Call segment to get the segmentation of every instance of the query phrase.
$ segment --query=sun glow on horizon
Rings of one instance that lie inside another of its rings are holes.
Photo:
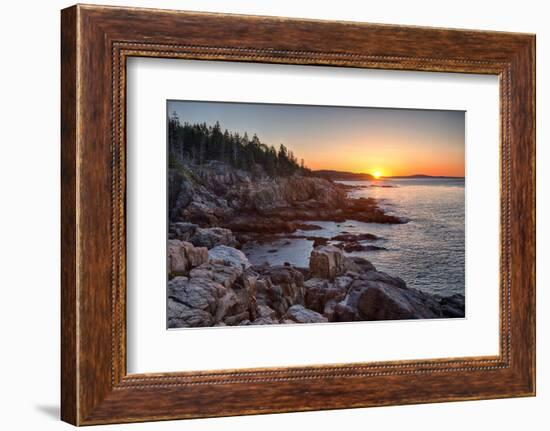
[[[291,150],[298,161],[303,160],[304,166],[311,170],[330,170],[369,175],[374,181],[395,176],[423,175],[464,177],[465,173],[465,115],[463,111],[330,106],[184,101],[170,101],[168,112],[176,112],[182,122],[213,125],[219,121],[221,129],[244,136],[246,132],[249,139],[256,133],[262,144],[273,146],[277,152],[280,144]]]

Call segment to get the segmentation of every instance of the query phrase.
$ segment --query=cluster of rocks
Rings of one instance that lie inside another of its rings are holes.
[[[293,235],[288,238],[298,238],[313,241],[313,246],[326,245],[332,244],[346,252],[350,253],[353,252],[367,251],[386,250],[386,248],[382,246],[370,244],[365,242],[377,241],[383,238],[370,233],[355,234],[343,233],[329,238],[312,235]],[[275,239],[275,237],[264,237],[260,238],[267,241]]]
[[[404,281],[377,270],[368,260],[358,257],[345,256],[340,248],[330,245],[315,247],[311,253],[309,268],[296,268],[289,265],[252,267],[243,252],[226,245],[216,245],[210,249],[195,246],[189,242],[174,239],[169,241],[168,324],[169,328],[218,326],[335,322],[454,317],[464,317],[464,296],[441,297],[424,293],[407,287]]]
[[[204,247],[195,247],[190,243],[177,240],[169,240],[169,280],[167,288],[168,300],[167,312],[168,316],[168,326],[172,328],[183,327],[196,327],[228,325],[236,325],[256,315],[255,292],[255,275],[249,270],[250,264],[242,252],[234,248],[222,245],[216,246],[209,250]],[[187,262],[186,271],[177,271],[183,267],[173,265],[181,259]],[[192,262],[186,258],[190,255],[198,255],[202,258]],[[173,258],[178,252],[185,256]]]
[[[214,227],[202,228],[195,224],[187,222],[176,222],[171,224],[170,222],[168,235],[169,239],[177,239],[190,242],[194,245],[201,247],[212,248],[217,245],[225,245],[233,247],[237,245],[237,242],[231,230],[219,227]]]
[[[337,241],[334,245],[340,248],[346,252],[368,251],[385,250],[385,247],[377,245],[369,244],[365,244],[365,241],[377,241],[382,238],[370,233],[355,234],[351,234],[346,232],[335,236],[331,238],[331,241]]]

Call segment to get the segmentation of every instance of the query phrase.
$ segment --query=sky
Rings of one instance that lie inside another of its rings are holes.
[[[465,111],[400,109],[274,104],[180,101],[168,101],[168,115],[176,112],[181,122],[214,124],[219,120],[222,130],[227,129],[232,132],[247,133],[251,138],[255,132],[262,142],[277,147],[281,143],[291,149],[299,160],[303,158],[306,166],[314,170],[327,169],[392,176],[422,174],[429,175],[464,176],[465,162]]]

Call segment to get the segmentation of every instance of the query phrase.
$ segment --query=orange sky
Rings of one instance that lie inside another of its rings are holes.
[[[182,122],[214,124],[218,120],[222,128],[241,133],[247,132],[250,138],[255,132],[263,143],[278,147],[281,143],[291,149],[299,160],[303,158],[306,166],[312,169],[327,169],[374,174],[377,170],[383,176],[394,176],[419,174],[449,176],[465,176],[465,112],[458,111],[349,107],[276,104],[169,101],[167,108],[169,113],[176,111]]]
[[[310,169],[330,169],[371,174],[378,172],[383,176],[395,176],[419,174],[453,176],[464,176],[464,147],[459,147],[451,149],[439,150],[432,143],[414,142],[409,139],[405,142],[387,137],[374,140],[370,139],[350,141],[340,144],[337,152],[329,147],[318,146],[314,151],[300,152],[300,145],[295,150],[300,157],[302,153]]]

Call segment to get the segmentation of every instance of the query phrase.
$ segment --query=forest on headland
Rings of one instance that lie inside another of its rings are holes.
[[[217,160],[228,164],[235,168],[253,173],[260,167],[266,174],[272,177],[281,176],[290,176],[298,173],[306,175],[312,172],[305,166],[303,158],[300,163],[294,153],[281,143],[278,148],[263,142],[255,133],[251,138],[246,131],[244,134],[223,129],[217,121],[213,126],[202,123],[191,124],[187,122],[182,123],[175,112],[169,118],[168,126],[169,146],[169,159],[171,165],[189,162],[198,165],[202,165],[211,160]]]

